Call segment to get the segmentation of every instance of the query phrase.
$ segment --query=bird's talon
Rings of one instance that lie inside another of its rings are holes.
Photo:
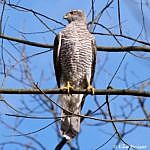
[[[93,96],[95,93],[95,88],[93,88],[90,84],[87,88],[87,90],[89,93],[90,91]]]
[[[65,91],[67,90],[68,95],[70,95],[70,90],[73,90],[73,88],[70,84],[68,80],[67,85],[68,86],[61,87],[60,90]]]
[[[73,88],[70,84],[68,80],[67,85],[67,90],[68,96],[70,94],[70,90],[74,89]]]

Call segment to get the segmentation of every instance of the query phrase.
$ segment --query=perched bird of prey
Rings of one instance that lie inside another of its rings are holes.
[[[69,12],[63,17],[70,23],[55,37],[54,43],[54,49],[53,56],[55,73],[58,86],[58,88],[67,90],[69,94],[62,94],[60,97],[61,105],[63,108],[61,116],[62,116],[61,121],[61,132],[62,136],[69,140],[75,137],[79,133],[80,129],[80,118],[80,114],[84,101],[86,95],[82,94],[70,94],[70,89],[86,89],[94,94],[94,88],[91,86],[94,74],[95,69],[96,55],[96,48],[95,39],[92,35],[87,28],[86,17],[83,11],[79,10],[73,10]],[[72,112],[71,116],[69,112]]]

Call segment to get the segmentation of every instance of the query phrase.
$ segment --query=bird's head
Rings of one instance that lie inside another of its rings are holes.
[[[69,23],[73,21],[82,21],[86,22],[86,17],[84,11],[80,10],[71,10],[71,11],[65,14],[63,18],[67,20]]]

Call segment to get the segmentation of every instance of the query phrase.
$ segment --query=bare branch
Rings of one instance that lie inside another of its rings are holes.
[[[150,97],[150,92],[148,91],[133,90],[125,89],[95,89],[95,95],[123,95],[140,96],[146,97]],[[0,94],[44,94],[42,93],[49,94],[67,94],[67,91],[63,91],[59,89],[44,89],[40,91],[38,90],[40,89],[2,89],[4,88],[0,89]],[[91,94],[91,92],[90,92],[85,89],[75,89],[70,91],[70,94]]]
[[[115,47],[109,47],[101,46],[97,46],[97,50],[99,51],[110,52],[131,52],[129,51],[142,52],[140,51],[145,52],[150,52],[150,47],[135,46],[131,46]],[[44,48],[53,48],[54,46],[52,45],[39,43],[25,40],[21,39],[8,36],[4,35],[2,35],[1,33],[0,38],[8,40],[13,41],[20,43],[25,44],[32,46]]]
[[[0,38],[9,40],[21,43],[26,44],[32,46],[40,47],[45,48],[53,48],[53,46],[51,45],[43,44],[35,42],[33,42],[21,39],[8,36],[2,35],[1,33]]]

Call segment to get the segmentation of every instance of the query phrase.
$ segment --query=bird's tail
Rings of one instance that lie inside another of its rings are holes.
[[[80,115],[82,104],[81,104],[83,100],[83,94],[77,94],[67,95],[63,94],[62,96],[61,94],[61,101],[62,107],[66,110],[62,110],[62,112],[61,117],[62,115],[61,122],[61,132],[62,136],[66,138],[68,140],[72,139],[73,138],[79,133],[80,129],[80,117],[75,115],[73,115],[73,114],[75,114]],[[69,115],[71,114],[69,112],[73,112],[71,113],[73,113],[72,115]],[[67,112],[68,109],[69,113]]]

